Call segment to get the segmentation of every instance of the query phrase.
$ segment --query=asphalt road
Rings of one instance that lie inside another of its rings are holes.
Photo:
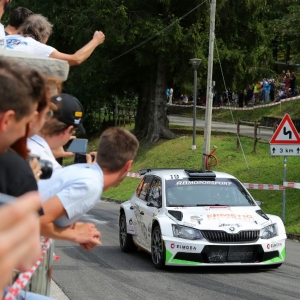
[[[155,269],[152,264],[150,255],[140,250],[134,254],[122,253],[119,247],[118,236],[118,221],[119,205],[114,203],[102,202],[85,216],[84,221],[90,220],[95,223],[101,232],[101,238],[103,246],[95,248],[92,252],[83,250],[75,244],[63,241],[56,241],[55,253],[60,255],[60,261],[54,262],[53,273],[53,279],[63,291],[70,300],[96,300],[100,299],[111,300],[121,299],[126,300],[163,300],[167,299],[174,300],[194,300],[198,299],[217,300],[250,299],[248,300],[300,299],[300,262],[299,258],[300,248],[300,243],[289,240],[287,242],[287,260],[280,268],[273,270],[257,270],[250,268],[219,268],[215,267],[207,268],[186,268],[170,267],[163,271]]]
[[[218,122],[213,121],[212,123],[211,130],[217,132],[217,131],[233,133],[237,134],[237,125],[232,123],[228,123]],[[170,115],[168,116],[170,124],[173,124],[185,126],[193,126],[193,119],[191,118],[183,117],[174,115]],[[258,138],[265,140],[270,141],[272,136],[273,136],[273,130],[269,129],[261,128],[262,129],[258,129]],[[241,125],[240,128],[240,135],[254,138],[254,128],[253,126]],[[205,120],[196,119],[196,128],[199,129],[204,129],[205,127]]]

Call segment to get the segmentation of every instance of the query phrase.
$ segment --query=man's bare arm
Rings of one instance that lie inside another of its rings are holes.
[[[105,35],[100,31],[96,31],[94,34],[93,39],[83,47],[73,54],[67,54],[60,52],[56,50],[51,53],[49,57],[54,58],[68,61],[68,62],[70,66],[77,65],[81,64],[83,62],[90,56],[97,46],[103,43],[105,39]]]
[[[67,214],[60,200],[56,195],[45,202],[43,204],[44,215],[40,217],[40,227],[41,235],[51,238],[62,240],[66,240],[74,242],[81,244],[86,243],[92,243],[96,245],[101,245],[101,242],[99,240],[100,236],[100,232],[96,228],[94,224],[90,223],[76,223],[71,226],[67,227],[59,227],[54,224],[54,221],[62,216]]]

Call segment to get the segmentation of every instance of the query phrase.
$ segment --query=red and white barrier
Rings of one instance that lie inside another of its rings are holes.
[[[290,182],[285,182],[283,183],[285,187],[293,188],[300,189],[300,183]]]
[[[285,188],[286,187],[281,185],[265,184],[248,183],[243,183],[244,187],[248,189],[266,190],[284,190]]]
[[[216,109],[235,110],[251,110],[267,107],[278,105],[283,102],[293,101],[296,100],[300,99],[300,94],[299,96],[283,99],[279,102],[274,102],[266,104],[262,104],[253,106],[245,107],[237,107],[233,105],[220,106],[216,107],[212,107],[212,109]],[[168,106],[185,107],[193,107],[193,105],[182,105],[172,104],[168,104]],[[195,107],[199,108],[206,109],[206,106],[198,106],[198,105]]]
[[[139,173],[128,172],[127,175],[127,177],[140,178],[144,177],[138,174]]]
[[[26,272],[20,274],[16,280],[10,288],[4,297],[3,300],[14,300],[18,295],[20,290],[24,289],[25,287],[28,283],[36,270],[43,260],[45,255],[49,249],[52,243],[52,239],[46,238],[44,242],[40,245],[42,245],[42,253],[40,257],[30,270]]]

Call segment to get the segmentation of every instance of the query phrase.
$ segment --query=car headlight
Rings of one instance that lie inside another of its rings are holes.
[[[203,239],[203,237],[201,231],[193,228],[177,225],[173,224],[172,226],[173,232],[173,236],[175,237],[187,239],[192,240]]]
[[[266,227],[261,230],[261,236],[260,234],[261,239],[269,239],[274,237],[278,235],[277,224],[272,224]]]

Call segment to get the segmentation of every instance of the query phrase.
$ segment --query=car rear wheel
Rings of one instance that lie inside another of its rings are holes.
[[[161,231],[159,226],[155,226],[155,227],[152,232],[151,243],[151,252],[152,260],[154,264],[155,268],[160,269],[164,268],[165,264],[165,256],[166,252],[164,242],[161,235]]]
[[[123,252],[133,252],[137,250],[137,248],[134,243],[132,237],[132,235],[128,234],[127,231],[126,217],[124,213],[122,213],[120,217],[119,226],[119,239],[120,247]]]

